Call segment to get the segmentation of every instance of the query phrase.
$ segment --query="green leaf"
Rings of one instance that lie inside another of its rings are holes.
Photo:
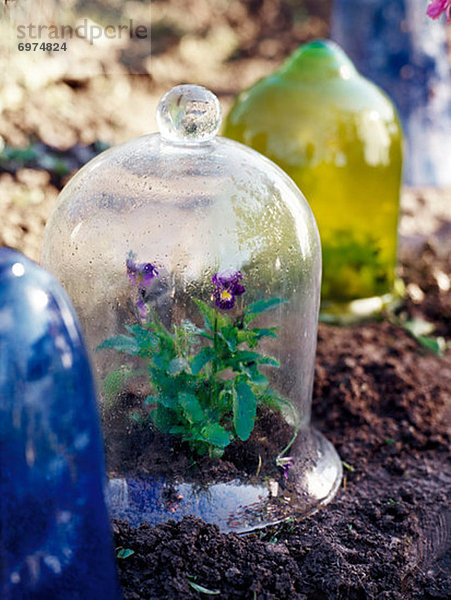
[[[208,326],[209,330],[213,329],[215,319],[216,311],[209,306],[204,302],[200,300],[194,299],[195,303],[202,315],[204,319],[205,324]]]
[[[256,415],[257,401],[254,393],[249,385],[241,379],[237,378],[235,382],[235,392],[233,396],[233,421],[235,430],[237,435],[242,441],[246,441],[249,437],[254,425]]]
[[[138,324],[133,325],[125,325],[126,330],[135,338],[142,351],[150,351],[154,352],[158,350],[159,344],[158,337],[153,333],[146,328]]]
[[[222,448],[226,447],[230,442],[230,435],[228,431],[223,427],[217,423],[209,423],[202,428],[200,433],[201,437],[197,438],[203,440],[215,446]]]
[[[252,363],[252,362],[256,363],[261,357],[262,356],[258,353],[254,352],[245,350],[241,350],[237,352],[236,353],[233,358],[236,362],[248,363]]]
[[[226,388],[221,390],[218,396],[217,402],[216,403],[218,411],[222,414],[230,413],[232,406],[232,392],[230,388]],[[224,384],[227,385],[229,384]]]
[[[203,330],[198,334],[200,338],[201,337],[202,337],[211,341],[214,341],[214,336],[208,333],[204,330]]]
[[[243,343],[247,343],[248,347],[252,349],[258,345],[258,338],[254,331],[250,331],[245,329],[240,329],[237,333],[237,341],[239,345]]]
[[[157,400],[157,404],[159,404],[165,408],[177,411],[178,407],[178,402],[177,398],[172,396],[169,394],[161,393],[156,400]],[[147,400],[151,401],[151,397],[149,397],[143,402],[147,403]]]
[[[184,389],[186,384],[185,380],[187,376],[184,374],[174,377],[170,375],[164,370],[150,366],[149,371],[149,378],[153,388],[157,391],[158,398],[168,396],[176,399],[180,389]]]
[[[257,365],[253,364],[249,366],[243,366],[242,370],[249,378],[251,382],[255,385],[260,386],[264,386],[268,385],[269,381],[267,377],[262,373],[258,369]]]
[[[171,428],[175,423],[175,415],[173,411],[169,409],[166,409],[163,405],[158,405],[156,409],[152,410],[150,414],[151,419],[157,428],[159,430],[163,433],[169,433]]]
[[[203,367],[215,357],[215,353],[214,348],[209,346],[204,346],[199,352],[192,360],[191,366],[191,370],[194,375],[197,375],[201,371]]]
[[[116,336],[108,339],[103,342],[96,348],[96,352],[103,349],[114,349],[119,352],[130,355],[138,355],[140,351],[140,347],[136,339],[132,337],[127,336],[123,334],[120,334]]]
[[[415,338],[420,344],[429,350],[438,355],[443,355],[446,349],[446,343],[444,337],[433,337],[420,335],[416,335]]]
[[[235,363],[241,363],[246,367],[252,364],[269,365],[269,366],[280,367],[280,362],[273,357],[259,354],[251,351],[243,350],[235,353],[231,362]]]
[[[174,425],[169,429],[169,433],[173,435],[177,435],[183,437],[181,438],[186,439],[186,435],[188,431],[189,431],[185,425]]]
[[[198,399],[195,395],[187,393],[178,393],[178,402],[183,411],[186,418],[191,424],[195,423],[202,422],[205,418],[204,412],[200,403]]]
[[[239,332],[238,328],[232,325],[231,323],[226,326],[221,328],[218,332],[218,337],[224,341],[228,347],[231,352],[235,352],[238,342],[238,332]]]
[[[221,591],[217,590],[211,590],[204,587],[190,580],[188,580],[189,585],[195,590],[200,593],[207,595],[219,595]]]
[[[166,372],[169,370],[169,365],[172,359],[169,357],[164,353],[160,353],[153,356],[153,362],[155,366],[156,367],[160,370]]]
[[[288,302],[279,298],[272,298],[267,300],[259,300],[251,304],[247,309],[245,317],[245,323],[248,324],[255,318],[262,313],[275,308],[281,304]]]
[[[251,330],[256,336],[258,340],[262,339],[264,337],[268,337],[277,338],[277,327],[274,327],[270,328],[255,328]]]
[[[276,359],[274,357],[262,355],[258,358],[257,362],[261,365],[267,365],[276,367],[280,367],[280,362]]]
[[[438,336],[438,337],[428,335],[435,330],[434,324],[420,318],[416,318],[402,324],[405,330],[421,345],[437,355],[442,355],[446,350],[446,343],[443,337]]]
[[[146,327],[152,328],[152,333],[158,340],[160,351],[165,351],[166,353],[171,355],[171,359],[175,357],[177,353],[176,348],[176,336],[171,333],[163,324],[159,319],[157,314],[155,312],[152,322]]]
[[[117,558],[124,559],[125,559],[135,554],[135,551],[129,548],[122,548],[118,550],[117,554]]]

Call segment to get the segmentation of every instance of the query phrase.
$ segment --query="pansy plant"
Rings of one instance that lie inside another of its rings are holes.
[[[266,405],[292,415],[292,423],[297,423],[296,412],[291,403],[270,386],[269,380],[263,368],[279,368],[279,363],[274,357],[257,352],[260,341],[266,338],[277,338],[277,327],[255,327],[254,321],[261,314],[275,309],[285,302],[278,298],[258,301],[247,305],[242,300],[238,309],[237,298],[244,295],[243,274],[237,270],[230,269],[213,274],[210,304],[194,298],[202,323],[200,327],[188,320],[169,329],[163,324],[147,300],[147,293],[153,279],[158,276],[158,269],[151,263],[136,264],[134,255],[130,254],[126,262],[127,275],[138,291],[137,307],[140,318],[138,323],[126,326],[127,334],[118,335],[103,342],[98,349],[114,349],[121,353],[141,357],[146,363],[151,393],[144,401],[148,416],[155,427],[163,433],[176,436],[187,442],[196,453],[220,457],[231,442],[237,439],[245,441],[250,437],[257,417],[257,407]],[[294,433],[290,442],[274,460],[286,476],[293,459],[285,455],[296,437],[297,428],[294,424]]]

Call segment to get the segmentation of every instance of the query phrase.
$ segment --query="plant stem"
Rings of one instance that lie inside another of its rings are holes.
[[[217,353],[218,355],[217,348],[217,328],[218,322],[217,315],[215,315],[214,327],[213,334],[213,340],[215,356],[213,360],[212,361],[212,373],[213,377],[214,377],[217,371]]]
[[[297,436],[299,430],[297,429],[296,429],[288,444],[285,447],[278,455],[278,458],[282,458],[290,448],[294,442]]]
[[[288,451],[291,447],[295,440],[298,434],[299,430],[299,425],[295,426],[294,427],[294,431],[292,436],[289,442],[279,454],[277,455],[276,462],[280,459],[284,457],[284,456]]]
[[[218,323],[217,314],[215,314],[213,333],[214,357],[212,361],[211,380],[211,395],[210,397],[212,406],[217,406],[216,397],[217,399],[217,386],[216,375],[218,368],[217,362],[218,350],[218,335],[217,337]]]

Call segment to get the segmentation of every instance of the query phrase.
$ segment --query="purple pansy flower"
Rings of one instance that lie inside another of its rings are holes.
[[[434,19],[439,18],[442,13],[446,11],[447,18],[447,22],[451,22],[451,0],[432,0],[427,9],[427,15]]]
[[[288,480],[288,472],[289,470],[292,466],[294,462],[294,457],[290,456],[291,457],[281,457],[279,456],[276,460],[276,461],[277,466],[281,469],[286,480],[287,478]]]
[[[126,261],[127,274],[131,282],[136,285],[139,296],[139,299],[136,304],[136,309],[141,320],[145,320],[148,316],[149,310],[147,303],[147,290],[150,285],[152,280],[158,275],[158,271],[152,263],[141,263],[139,264],[135,262],[136,255],[131,250]]]
[[[245,288],[239,283],[242,278],[242,272],[232,269],[228,269],[221,272],[215,273],[212,278],[212,281],[215,287],[213,291],[212,298],[215,302],[216,306],[221,309],[228,310],[232,309],[235,303],[235,297],[241,295],[245,292]]]
[[[139,264],[135,262],[135,256],[131,251],[126,261],[127,273],[130,280],[133,284],[137,285],[141,288],[147,288],[150,284],[153,278],[158,275],[158,271],[152,263],[143,263]]]

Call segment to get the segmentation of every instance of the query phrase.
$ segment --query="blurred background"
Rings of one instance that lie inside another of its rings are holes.
[[[96,154],[110,145],[156,130],[155,109],[162,94],[175,84],[194,83],[206,86],[218,95],[226,113],[237,93],[273,71],[299,45],[315,38],[330,36],[332,0],[148,0],[141,1],[99,0],[92,2],[72,0],[2,0],[0,39],[0,244],[16,248],[38,260],[43,228],[60,189],[74,172]],[[426,239],[440,247],[445,238],[449,239],[451,195],[450,188],[405,188],[402,199],[403,211],[401,231],[406,249]],[[59,26],[110,27],[109,31],[116,31],[120,24],[130,29],[119,39],[84,39],[75,36],[67,40],[67,50],[55,52],[17,50],[19,42],[64,42],[57,37]],[[19,26],[31,24],[48,27],[37,39],[27,35],[19,40]],[[450,37],[449,27],[433,21]],[[134,35],[138,26],[145,35]],[[54,25],[53,40],[49,28]],[[424,1],[424,20],[427,5]]]

